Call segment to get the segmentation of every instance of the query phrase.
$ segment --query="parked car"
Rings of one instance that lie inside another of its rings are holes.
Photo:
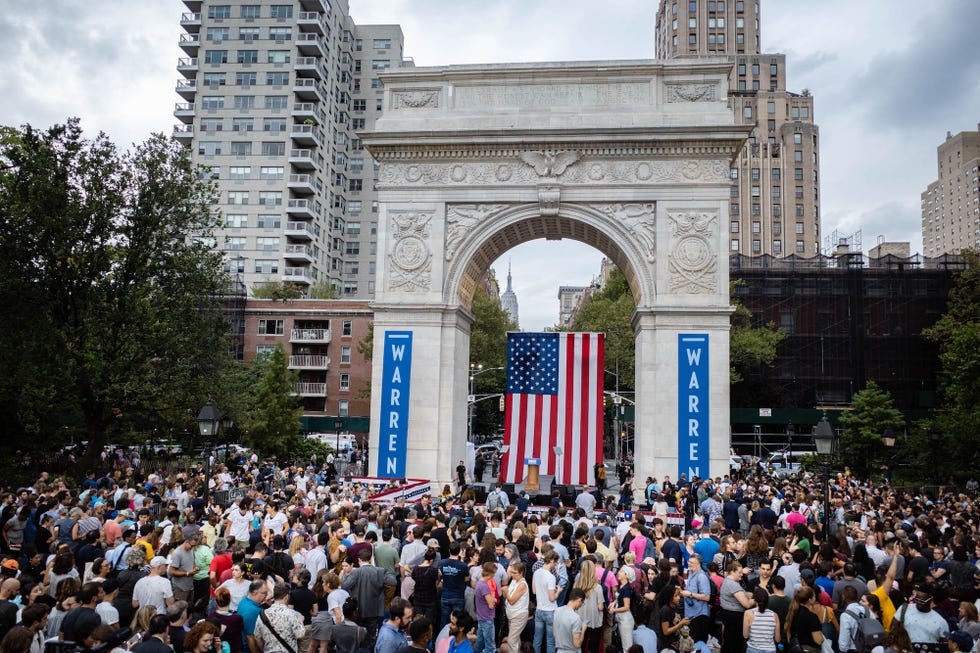
[[[779,479],[784,478],[794,475],[798,475],[803,471],[800,462],[801,457],[805,455],[812,455],[813,451],[780,451],[772,454],[766,459],[766,467],[770,469],[772,475]]]
[[[495,444],[485,444],[478,447],[475,451],[477,456],[480,456],[486,462],[490,462],[494,456],[499,453],[500,447]]]

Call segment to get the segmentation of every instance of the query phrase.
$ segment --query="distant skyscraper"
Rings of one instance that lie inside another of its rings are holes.
[[[937,256],[949,253],[959,253],[966,248],[980,248],[980,123],[977,131],[963,131],[954,136],[947,132],[946,140],[937,148],[938,170],[938,179],[930,184],[921,195],[923,250],[924,256]]]
[[[739,124],[755,126],[749,140],[732,167],[729,215],[730,249],[732,253],[813,256],[819,253],[820,229],[818,127],[814,124],[813,99],[806,90],[799,94],[786,91],[786,60],[784,54],[761,54],[760,0],[661,0],[656,22],[657,56],[661,58],[728,56],[735,60],[729,83],[729,100]]]
[[[505,312],[507,312],[514,324],[519,326],[519,317],[518,302],[516,294],[513,290],[512,285],[511,267],[509,262],[508,267],[507,283],[506,290],[501,294],[500,298],[501,306]]]

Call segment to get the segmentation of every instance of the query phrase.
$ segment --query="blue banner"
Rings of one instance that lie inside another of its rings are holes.
[[[680,333],[678,339],[678,477],[683,473],[689,480],[696,476],[704,478],[710,473],[709,372],[709,334],[688,334]]]
[[[384,335],[384,347],[382,377],[377,476],[383,478],[406,478],[406,464],[413,333],[409,331],[386,331]]]

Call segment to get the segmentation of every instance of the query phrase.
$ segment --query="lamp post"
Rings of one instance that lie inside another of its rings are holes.
[[[209,398],[208,402],[200,409],[197,419],[200,434],[202,438],[207,444],[205,466],[204,505],[206,510],[209,502],[211,468],[211,459],[213,455],[213,446],[221,421],[221,416],[217,409]]]
[[[785,431],[787,438],[787,451],[790,452],[792,451],[793,443],[793,438],[795,434],[795,427],[792,421],[790,420],[787,425]]]
[[[823,525],[823,542],[829,537],[829,513],[830,509],[829,492],[830,457],[833,453],[836,435],[825,413],[813,430],[813,439],[816,450],[822,459],[822,473],[824,488]]]
[[[886,427],[883,432],[881,438],[883,445],[888,448],[893,448],[896,442],[896,438],[891,427]]]
[[[475,405],[476,401],[475,388],[475,381],[476,377],[482,374],[493,371],[507,369],[504,367],[499,367],[484,368],[483,363],[470,363],[468,407],[468,441],[474,442],[473,429],[475,414]]]

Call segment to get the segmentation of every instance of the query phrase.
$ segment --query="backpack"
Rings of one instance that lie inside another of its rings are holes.
[[[488,495],[487,503],[487,507],[490,512],[498,509],[502,507],[502,502],[498,491],[495,490]]]
[[[644,550],[643,559],[636,562],[642,562],[647,559],[657,559],[656,550],[656,546],[652,538],[648,537],[646,541],[646,545]]]
[[[859,617],[848,610],[844,611],[854,618],[857,624],[853,639],[855,649],[861,653],[868,653],[875,647],[883,644],[885,637],[885,632],[882,624],[875,619],[867,615],[867,610],[864,608],[863,616]]]

